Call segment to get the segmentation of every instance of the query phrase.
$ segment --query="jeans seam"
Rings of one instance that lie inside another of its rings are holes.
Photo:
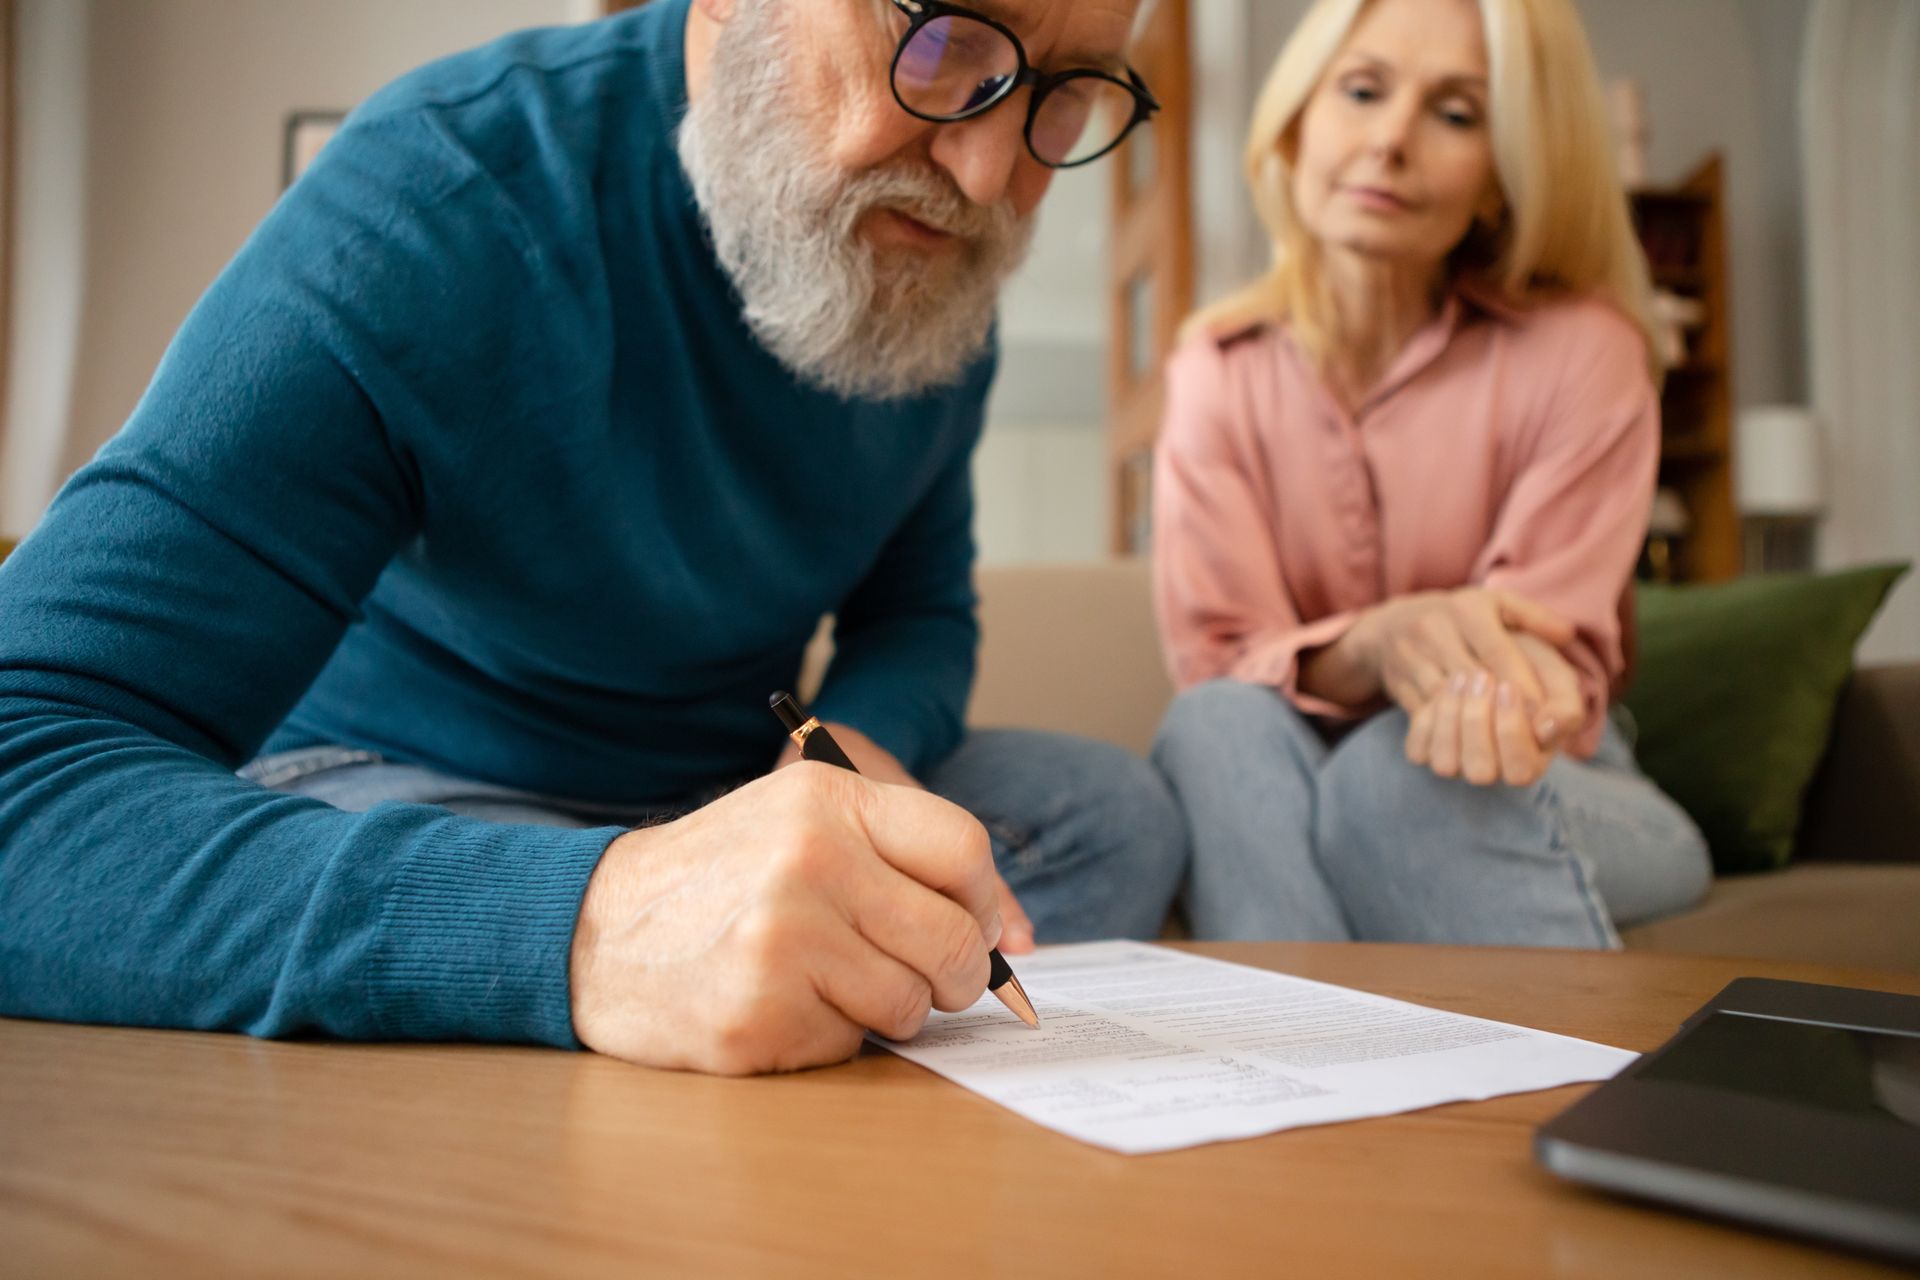
[[[1012,825],[1002,820],[992,819],[981,822],[991,835],[1001,840],[1008,849],[1010,861],[1029,871],[1036,864],[1032,848],[1033,832]]]
[[[1609,949],[1620,949],[1622,942],[1605,909],[1597,888],[1591,881],[1580,853],[1567,839],[1562,800],[1557,787],[1543,780],[1538,793],[1538,805],[1547,811],[1550,849],[1559,855],[1571,874],[1581,902],[1603,946]]]

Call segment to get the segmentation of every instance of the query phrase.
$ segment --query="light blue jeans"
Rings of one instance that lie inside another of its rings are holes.
[[[1532,787],[1481,786],[1439,777],[1405,759],[1406,713],[1395,709],[1378,714],[1332,745],[1285,698],[1267,687],[1218,679],[1186,691],[1169,708],[1152,755],[1171,783],[1188,823],[1192,868],[1183,895],[1190,925],[1198,938],[1442,942],[1590,948],[1618,947],[1616,928],[1684,910],[1702,897],[1712,877],[1704,841],[1689,817],[1638,770],[1626,740],[1612,723],[1592,761],[1558,758]]]
[[[1034,922],[1039,942],[1065,942],[1117,937],[1148,938],[1158,935],[1186,868],[1186,834],[1177,806],[1162,776],[1147,761],[1117,747],[1071,736],[1020,730],[983,730],[970,733],[957,750],[923,779],[930,789],[973,813],[988,829],[997,866]],[[429,804],[492,822],[581,827],[650,825],[690,812],[725,792],[726,786],[675,804],[646,807],[606,805],[520,791],[383,759],[373,752],[338,746],[315,746],[259,758],[241,770],[241,775],[276,790],[317,798],[344,810],[363,811],[387,800]]]

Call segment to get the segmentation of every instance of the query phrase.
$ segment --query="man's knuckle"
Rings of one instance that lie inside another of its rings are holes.
[[[745,912],[734,925],[734,944],[742,967],[756,984],[780,973],[791,960],[796,943],[795,928],[791,915],[764,905]]]
[[[971,918],[957,915],[947,927],[941,949],[940,972],[942,977],[954,980],[964,979],[984,956],[984,942],[977,926]]]
[[[983,823],[970,819],[964,825],[960,839],[960,854],[965,869],[969,874],[982,875],[989,873],[995,864],[991,838]]]
[[[831,841],[823,835],[805,831],[790,836],[780,847],[772,861],[774,869],[783,881],[805,884],[818,884],[827,877],[835,860]]]
[[[770,1001],[757,993],[748,993],[723,1002],[715,1011],[710,1036],[710,1057],[723,1065],[723,1074],[748,1074],[763,1069],[777,1031],[777,1015]]]
[[[809,828],[821,825],[823,812],[844,807],[849,803],[851,794],[850,783],[855,776],[828,764],[804,759],[782,773],[794,778],[793,802],[802,807],[805,816],[802,820]]]
[[[932,988],[925,980],[916,976],[902,982],[895,993],[888,1016],[889,1022],[886,1028],[876,1028],[893,1039],[902,1040],[911,1038],[922,1026],[931,1006]]]

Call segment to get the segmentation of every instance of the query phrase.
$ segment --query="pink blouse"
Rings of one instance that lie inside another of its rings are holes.
[[[1354,719],[1381,706],[1341,706],[1302,692],[1296,685],[1300,654],[1336,641],[1361,611],[1392,596],[1476,584],[1515,592],[1559,612],[1579,628],[1572,655],[1587,691],[1588,718],[1570,750],[1589,757],[1599,739],[1610,684],[1624,666],[1619,605],[1644,538],[1658,460],[1659,415],[1641,332],[1618,311],[1596,300],[1564,300],[1520,312],[1478,293],[1461,291],[1413,338],[1355,414],[1345,413],[1281,325],[1262,326],[1222,338],[1203,335],[1185,342],[1170,361],[1167,405],[1154,471],[1154,575],[1157,612],[1172,677],[1180,688],[1221,675],[1274,686],[1308,714]]]

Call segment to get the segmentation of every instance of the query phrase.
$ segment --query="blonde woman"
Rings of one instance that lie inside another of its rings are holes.
[[[1710,874],[1702,839],[1683,812],[1641,775],[1606,711],[1624,665],[1621,605],[1644,530],[1658,460],[1658,402],[1647,345],[1647,275],[1615,174],[1592,56],[1570,0],[1320,0],[1285,47],[1259,99],[1246,157],[1251,186],[1275,250],[1269,273],[1195,319],[1173,363],[1155,481],[1155,594],[1170,667],[1181,689],[1154,748],[1183,805],[1192,838],[1189,920],[1198,937],[1445,941],[1586,947],[1618,946],[1617,926],[1683,909],[1702,895]]]

